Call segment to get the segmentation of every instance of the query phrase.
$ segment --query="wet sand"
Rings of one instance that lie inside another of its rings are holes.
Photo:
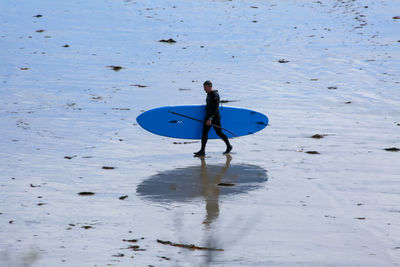
[[[0,159],[0,266],[313,266],[400,266],[400,141],[400,72],[400,39],[398,35],[400,4],[396,1],[251,1],[151,1],[37,1],[17,1],[1,1],[0,9],[5,11],[0,21]],[[206,159],[193,158],[191,154],[199,149],[200,143],[152,135],[138,126],[135,119],[141,112],[156,107],[170,105],[203,104],[205,100],[201,82],[208,79],[213,81],[226,105],[253,109],[268,115],[271,125],[255,135],[231,139],[234,148],[230,156],[221,155],[225,145],[219,140],[209,140]]]

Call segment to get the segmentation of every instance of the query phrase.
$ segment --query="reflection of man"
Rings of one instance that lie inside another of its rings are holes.
[[[221,127],[221,119],[220,115],[219,110],[220,97],[217,90],[213,90],[211,81],[206,80],[203,85],[204,90],[207,94],[206,105],[206,116],[204,120],[201,143],[201,149],[197,152],[194,153],[195,156],[200,157],[205,155],[205,150],[206,144],[208,140],[208,133],[211,127],[212,126],[219,137],[225,142],[226,146],[226,151],[223,153],[225,154],[229,153],[232,149],[229,140],[226,135],[222,132]]]
[[[203,191],[202,193],[205,199],[206,203],[206,207],[207,215],[203,223],[208,226],[218,217],[219,213],[219,196],[220,190],[218,186],[229,167],[231,162],[232,158],[228,153],[226,156],[226,161],[225,166],[223,166],[219,172],[215,177],[209,177],[207,170],[207,166],[204,158],[201,158],[201,176],[203,187]]]

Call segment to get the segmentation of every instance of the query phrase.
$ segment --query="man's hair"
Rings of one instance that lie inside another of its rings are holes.
[[[208,80],[204,82],[203,85],[204,86],[212,86],[212,82]]]

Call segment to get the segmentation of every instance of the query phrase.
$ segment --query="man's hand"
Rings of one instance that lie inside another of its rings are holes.
[[[205,123],[206,126],[211,126],[211,122],[213,122],[211,120],[207,120]]]

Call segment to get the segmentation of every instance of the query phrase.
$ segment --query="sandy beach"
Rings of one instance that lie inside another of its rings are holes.
[[[220,0],[133,1],[129,0],[45,1],[2,0],[0,6],[0,132],[0,267],[116,266],[400,266],[400,2],[393,0],[262,1]],[[202,88],[204,80],[211,80],[227,106],[246,108],[266,114],[270,121],[265,129],[255,134],[231,139],[233,150],[229,155],[222,155],[226,145],[220,140],[209,140],[205,159],[194,158],[192,153],[200,149],[200,141],[168,138],[149,133],[137,124],[136,117],[145,111],[162,106],[204,104],[206,96]]]

